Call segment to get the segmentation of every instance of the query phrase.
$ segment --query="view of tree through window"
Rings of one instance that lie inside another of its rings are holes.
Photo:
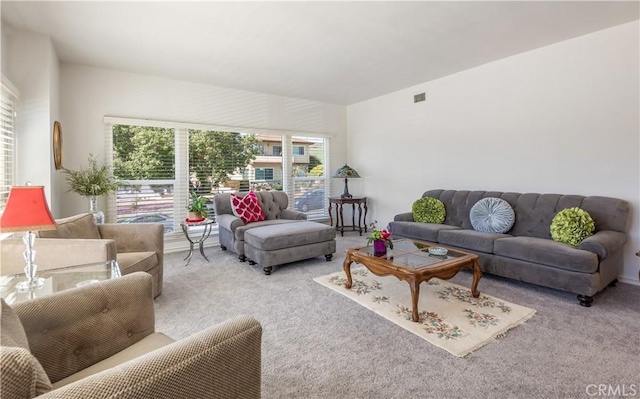
[[[285,136],[271,134],[189,129],[180,126],[174,128],[120,124],[115,124],[110,126],[112,134],[114,175],[126,184],[116,192],[115,214],[118,223],[162,223],[166,234],[180,229],[178,223],[186,217],[186,209],[189,193],[193,191],[211,199],[220,192],[282,190],[293,196],[290,200],[293,208],[307,213],[311,217],[326,217],[326,188],[325,163],[326,139],[309,137]],[[283,148],[288,148],[288,154],[283,154]]]
[[[258,147],[259,141],[254,135],[228,132],[193,130],[189,130],[189,155],[190,189],[203,194],[210,194],[218,191],[221,184],[229,180],[229,176],[240,173],[254,160],[259,153]]]

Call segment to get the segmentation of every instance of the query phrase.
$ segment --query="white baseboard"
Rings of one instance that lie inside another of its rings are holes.
[[[640,281],[637,279],[630,279],[625,277],[619,276],[618,279],[619,282],[621,282],[633,285],[640,286]]]

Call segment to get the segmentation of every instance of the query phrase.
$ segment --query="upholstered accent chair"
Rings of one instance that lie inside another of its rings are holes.
[[[57,230],[39,232],[39,236],[34,247],[37,253],[35,262],[40,270],[111,260],[117,260],[123,275],[139,271],[148,272],[153,278],[153,286],[154,298],[162,292],[163,270],[164,233],[163,225],[154,223],[122,224],[96,224],[91,213],[85,213],[74,216],[56,220]],[[9,239],[1,241],[1,257],[2,263],[0,274],[14,274],[21,273],[24,266],[22,253],[25,247],[21,239]]]
[[[151,399],[200,398],[259,398],[261,390],[261,346],[262,326],[250,316],[238,316],[176,342],[163,334],[155,332],[151,275],[139,272],[119,278],[68,290],[9,306],[2,300],[2,345],[0,349],[2,399],[27,398],[147,398]]]
[[[240,261],[244,262],[246,259],[244,247],[245,239],[244,235],[246,231],[257,227],[301,221],[305,221],[307,217],[304,213],[287,209],[289,202],[287,194],[281,191],[259,191],[255,193],[261,205],[262,210],[265,216],[265,220],[246,224],[234,214],[231,205],[229,193],[225,193],[217,194],[214,198],[214,207],[217,221],[219,228],[219,242],[223,250],[229,249],[238,255]],[[236,194],[243,197],[248,192],[243,192]]]

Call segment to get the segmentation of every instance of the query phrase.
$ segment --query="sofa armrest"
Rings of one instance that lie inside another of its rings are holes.
[[[238,316],[186,338],[110,369],[62,387],[38,398],[46,398],[133,398],[173,399],[178,398],[259,398],[261,393],[261,344],[262,328],[256,320],[247,316]]]
[[[606,259],[609,255],[614,253],[621,249],[626,242],[626,234],[621,232],[610,230],[602,230],[587,238],[579,245],[578,249],[585,250],[596,253],[600,261]]]
[[[282,209],[280,213],[280,215],[282,219],[296,220],[307,220],[307,215],[301,212],[295,211],[288,209]]]
[[[60,292],[12,305],[24,327],[32,354],[38,359],[52,382],[56,382],[64,378],[111,356],[154,332],[154,307],[152,293],[152,278],[148,273],[138,272],[118,278]]]
[[[407,213],[402,213],[394,216],[394,221],[408,221],[412,222],[414,221],[412,212],[405,212]]]
[[[108,239],[71,239],[49,238],[36,238],[33,248],[36,252],[35,264],[38,266],[38,270],[44,270],[110,260],[116,260],[116,244],[114,240]],[[22,239],[4,239],[0,243],[0,275],[23,273],[25,262],[22,254],[26,248]]]
[[[221,214],[216,216],[216,220],[219,226],[220,227],[225,229],[231,232],[235,232],[236,229],[241,226],[243,226],[246,224],[242,220],[234,215],[228,214]]]

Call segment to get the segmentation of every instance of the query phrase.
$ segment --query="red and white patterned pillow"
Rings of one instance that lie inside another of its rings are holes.
[[[261,207],[260,202],[254,192],[252,191],[243,197],[231,193],[230,196],[231,207],[234,215],[238,217],[246,224],[253,222],[266,220]]]

